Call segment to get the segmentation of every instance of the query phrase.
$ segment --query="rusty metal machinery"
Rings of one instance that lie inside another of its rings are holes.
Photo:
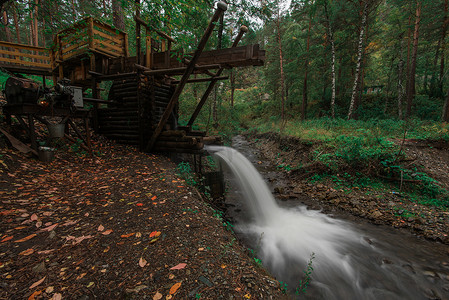
[[[71,108],[71,109],[82,108],[84,104],[83,101],[82,88],[73,86],[70,85],[70,80],[66,79],[60,80],[54,87],[48,88],[43,88],[35,81],[28,79],[11,76],[7,80],[5,84],[5,92],[7,103],[8,105],[35,104],[46,107]]]

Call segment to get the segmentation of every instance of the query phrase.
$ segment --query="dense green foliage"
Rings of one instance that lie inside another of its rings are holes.
[[[376,168],[388,176],[400,174],[406,178],[421,181],[419,194],[425,193],[429,203],[438,203],[441,192],[430,178],[416,170],[406,169],[398,163],[404,156],[399,144],[392,141],[402,139],[449,140],[449,126],[441,122],[448,87],[447,58],[448,0],[417,0],[411,1],[381,0],[305,0],[279,1],[231,0],[225,17],[222,47],[229,47],[241,24],[248,25],[250,29],[240,44],[259,43],[266,51],[265,67],[228,70],[223,73],[234,80],[218,83],[196,121],[194,127],[204,129],[211,134],[221,134],[228,143],[233,134],[249,129],[261,132],[273,132],[321,143],[312,159],[335,171],[344,167],[367,166],[376,163]],[[51,46],[56,33],[83,17],[92,16],[113,26],[113,4],[119,2],[129,39],[131,56],[136,52],[134,15],[137,2],[132,0],[75,1],[48,0],[26,1],[7,1],[2,8],[7,14],[1,25],[0,39],[32,44],[30,29],[33,20],[37,20],[39,27],[39,46]],[[175,48],[187,52],[194,50],[212,14],[215,1],[183,0],[140,0],[141,17],[153,26],[168,33],[177,40]],[[180,98],[180,124],[186,124],[208,83],[189,84]],[[219,45],[218,34],[213,34],[205,49],[215,49]],[[353,120],[347,120],[352,100],[354,104]],[[346,179],[349,183],[357,176],[349,172]],[[375,184],[364,179],[357,179],[358,184]],[[406,115],[407,97],[409,93],[410,114]],[[8,76],[0,72],[0,83]],[[286,171],[292,168],[287,165],[281,165]],[[157,40],[159,36],[153,33],[152,37]],[[413,77],[416,84],[410,84]]]

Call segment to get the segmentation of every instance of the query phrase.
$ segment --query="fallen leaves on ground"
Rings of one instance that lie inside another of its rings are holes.
[[[268,290],[264,277],[256,272],[250,260],[239,246],[224,247],[233,237],[213,215],[212,211],[197,195],[196,191],[182,184],[183,180],[175,174],[175,166],[166,158],[139,152],[133,148],[106,143],[94,146],[104,153],[93,157],[58,151],[53,162],[43,163],[0,147],[0,154],[10,170],[0,174],[0,242],[3,247],[0,265],[2,286],[0,298],[41,299],[59,300],[64,299],[94,297],[103,299],[146,298],[159,300],[175,298],[186,299],[199,294],[206,299],[214,299],[218,295],[231,295],[236,299],[241,299],[248,290],[246,284],[234,281],[241,273],[258,279],[263,290]],[[199,279],[202,275],[220,284],[210,288]],[[224,259],[228,267],[224,270],[219,267]],[[274,286],[270,295],[278,295]],[[216,250],[198,251],[199,248]],[[234,290],[241,285],[241,291]],[[221,249],[230,249],[226,253]],[[191,226],[186,229],[186,222]]]

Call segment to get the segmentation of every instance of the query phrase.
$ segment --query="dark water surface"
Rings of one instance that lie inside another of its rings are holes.
[[[230,206],[228,213],[234,220],[237,234],[247,243],[248,247],[256,250],[264,265],[278,280],[287,283],[291,294],[299,285],[299,281],[304,279],[304,271],[313,252],[315,257],[312,261],[313,271],[310,284],[305,294],[301,294],[301,299],[449,299],[449,247],[435,242],[431,242],[387,226],[379,226],[344,215],[326,215],[318,211],[309,209],[299,200],[275,201],[277,206],[276,210],[268,204],[261,205],[269,208],[262,220],[251,213],[255,209],[245,204],[244,189],[237,183],[243,179],[237,179],[230,171],[226,171],[225,176],[230,187],[226,202]],[[275,185],[282,184],[287,185],[291,184],[284,174],[266,162],[261,163],[258,155],[242,136],[234,138],[233,148],[242,153],[258,170],[271,191]],[[243,166],[243,174],[252,180],[256,175]],[[231,159],[231,163],[242,164]]]

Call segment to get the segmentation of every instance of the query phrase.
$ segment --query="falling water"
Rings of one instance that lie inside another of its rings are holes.
[[[249,160],[231,147],[208,147],[208,151],[225,163],[237,180],[246,200],[251,219],[236,229],[253,241],[253,246],[265,265],[279,280],[288,284],[290,291],[294,291],[304,277],[304,271],[313,253],[315,257],[312,261],[313,269],[311,285],[301,298],[320,299],[428,299],[428,293],[436,297],[430,299],[441,299],[437,296],[445,293],[437,288],[421,273],[415,271],[420,266],[391,256],[395,254],[377,247],[367,238],[348,223],[328,216],[318,211],[309,210],[303,205],[288,209],[279,207],[262,177]]]

